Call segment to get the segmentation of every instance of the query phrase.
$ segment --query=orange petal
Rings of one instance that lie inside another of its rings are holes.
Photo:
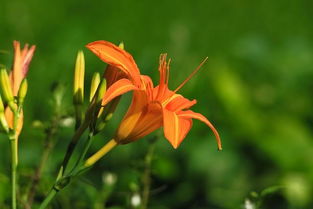
[[[14,115],[10,108],[8,107],[6,107],[5,111],[5,115],[6,121],[7,121],[10,128],[13,128],[14,124]],[[18,122],[16,130],[17,131],[17,135],[19,135],[22,129],[23,125],[23,111],[20,112],[22,113],[20,113]]]
[[[122,78],[126,78],[126,76],[124,72],[120,70],[113,66],[110,65],[109,64],[105,70],[104,77],[106,80],[107,84],[107,88],[108,88],[114,83],[118,80]]]
[[[22,73],[22,65],[21,67],[22,60],[20,46],[20,42],[16,41],[13,42],[14,48],[14,61],[12,74],[13,76],[12,75],[13,84],[12,82],[14,95],[18,95],[17,94],[19,87],[20,84],[23,78]]]
[[[102,106],[104,106],[112,100],[117,97],[132,90],[136,89],[136,88],[132,83],[132,82],[127,79],[120,79],[107,89],[107,91],[104,96],[102,100]]]
[[[13,42],[14,48],[14,56],[13,73],[10,75],[12,80],[13,86],[14,95],[17,95],[17,93],[19,89],[20,84],[27,74],[29,65],[33,56],[35,50],[35,46],[32,46],[29,50],[27,43],[21,52],[20,46],[20,42],[16,41]]]
[[[119,142],[123,143],[122,140],[125,140],[131,133],[136,126],[139,119],[143,113],[144,108],[147,104],[147,97],[145,91],[140,90],[136,90],[135,92],[134,90],[132,102],[118,129],[117,134],[117,138],[115,139]]]
[[[86,47],[99,57],[101,60],[109,64],[118,68],[124,72],[131,80],[135,81],[136,84],[140,84],[140,73],[138,68],[133,58],[129,53],[117,46],[109,42],[105,41],[96,41],[86,45]]]
[[[162,103],[162,106],[166,105],[172,98],[172,96],[175,96],[175,93],[173,91],[169,90],[167,86],[162,90],[160,87],[160,85],[156,86],[153,90],[153,98],[161,103]],[[162,93],[161,94],[158,92],[162,91]]]
[[[158,90],[156,96],[157,100],[161,101],[162,99],[163,98],[167,96],[164,96],[168,93],[168,89],[169,71],[169,67],[170,59],[168,63],[166,61],[167,54],[162,54],[160,55],[159,64],[159,77],[160,75]]]
[[[22,71],[23,77],[24,79],[28,71],[29,65],[31,61],[36,48],[36,46],[32,45],[34,46],[31,46],[28,50],[28,48],[26,45],[23,50],[23,51],[25,55],[23,55]]]
[[[187,134],[190,130],[192,126],[192,120],[188,118],[184,118],[180,117],[174,112],[164,109],[163,110],[163,118],[164,134],[167,139],[172,145],[175,149],[177,148],[186,136]]]
[[[190,108],[192,106],[198,101],[194,100],[190,100],[186,98],[179,94],[177,94],[171,98],[170,102],[166,105],[166,109],[170,110],[175,112]]]
[[[215,135],[218,147],[218,150],[222,150],[221,140],[219,135],[216,129],[215,128],[208,119],[201,114],[200,113],[196,113],[190,110],[186,111],[181,111],[179,114],[180,117],[186,118],[190,118],[197,119],[205,123],[210,127],[214,134]]]
[[[142,88],[142,89],[146,91],[147,97],[149,100],[153,100],[153,83],[150,77],[145,75],[141,75],[142,85],[143,83]]]
[[[144,137],[145,136],[151,133],[162,126],[163,123],[162,118],[162,108],[160,104],[158,103],[150,103],[143,108],[140,116],[132,130],[128,136],[126,140],[123,141],[123,143],[128,143]]]

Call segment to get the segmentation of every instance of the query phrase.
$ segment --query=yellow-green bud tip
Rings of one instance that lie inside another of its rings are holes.
[[[27,93],[28,87],[28,83],[26,78],[24,78],[21,83],[20,88],[19,86],[18,97],[18,103],[21,104],[22,104]]]
[[[100,75],[97,71],[96,74],[95,72],[92,78],[90,92],[90,102],[91,102],[96,92],[101,80]]]
[[[74,104],[83,104],[84,96],[84,86],[85,68],[85,61],[83,51],[79,51],[77,55],[75,67],[74,77],[73,96],[73,100]]]
[[[0,114],[4,112],[4,105],[0,94]]]
[[[14,98],[13,95],[12,88],[9,77],[7,73],[6,69],[1,69],[0,72],[0,85],[1,93],[5,102],[13,102]]]
[[[119,45],[119,48],[124,49],[124,43],[122,41]]]
[[[98,88],[98,90],[96,100],[96,102],[101,102],[103,97],[106,92],[106,81],[104,78],[99,85]]]

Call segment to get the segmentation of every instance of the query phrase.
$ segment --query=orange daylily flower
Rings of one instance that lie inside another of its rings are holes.
[[[105,77],[106,77],[108,86],[110,86],[118,80],[124,77],[128,78],[136,87],[140,86],[141,82],[140,76],[140,72],[132,56],[127,52],[121,48],[109,42],[105,41],[96,41],[86,45],[86,47],[99,57],[103,61],[109,64],[109,69],[106,70]],[[115,71],[115,67],[121,70],[122,71]]]
[[[131,55],[125,51],[123,43],[118,46],[106,41],[96,41],[86,45],[87,48],[95,54],[101,59],[108,64],[103,75],[106,80],[107,88],[111,90],[124,86],[124,80],[120,81],[118,80],[125,79],[130,79],[130,82],[139,86],[140,84],[140,73],[138,68]],[[117,105],[119,103],[120,97],[123,93],[123,92],[119,95],[113,95],[114,99],[109,101],[111,102],[105,107],[107,113],[114,112]],[[109,88],[114,84],[113,88]],[[103,109],[100,111],[102,114]]]
[[[13,68],[10,74],[11,85],[12,87],[14,97],[15,96],[17,96],[21,83],[26,76],[28,71],[29,65],[31,61],[36,47],[34,45],[29,48],[28,44],[26,44],[22,50],[20,47],[20,42],[16,41],[13,42],[14,50],[14,57]],[[14,116],[10,108],[6,107],[5,113],[6,119],[11,129],[13,125]],[[23,124],[23,113],[21,112],[18,123],[17,129],[17,133],[19,134],[22,128]]]
[[[129,91],[133,91],[133,97],[132,102],[117,131],[116,135],[114,139],[119,144],[125,144],[139,139],[147,135],[160,127],[164,126],[164,135],[174,148],[178,147],[192,127],[192,119],[197,119],[207,124],[212,130],[216,138],[219,150],[222,150],[219,134],[212,124],[202,115],[188,109],[195,104],[197,100],[188,100],[181,95],[176,93],[200,68],[203,63],[174,91],[169,90],[168,86],[169,74],[169,65],[166,61],[166,55],[161,55],[159,68],[160,78],[160,84],[154,88],[151,78],[147,76],[141,75],[139,70],[131,55],[125,51],[120,49],[111,43],[104,41],[98,41],[87,45],[101,60],[119,69],[125,73],[125,78],[119,79],[109,87],[102,101],[103,106],[107,104],[113,99]]]

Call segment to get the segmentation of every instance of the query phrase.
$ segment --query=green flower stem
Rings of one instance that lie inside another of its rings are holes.
[[[95,163],[117,145],[117,144],[113,138],[96,153],[89,158],[85,162],[83,165],[80,165],[84,160],[86,154],[89,148],[85,148],[82,154],[78,160],[78,162],[74,168],[69,174],[64,176],[64,175],[58,177],[54,186],[40,206],[39,209],[45,209],[49,204],[56,194],[70,184],[70,183],[73,179],[74,178],[80,175],[81,175],[91,168]],[[92,141],[93,133],[90,133],[88,137],[87,143],[86,147],[89,147]]]
[[[12,204],[12,209],[16,209],[16,189],[17,179],[16,175],[18,162],[17,147],[17,139],[16,137],[12,138],[14,137],[10,138],[11,150],[11,183],[12,189],[11,187],[12,193],[12,201],[11,206]]]
[[[54,186],[50,191],[44,200],[41,204],[39,209],[45,209],[49,204],[58,192],[64,188],[68,183],[69,185],[69,181],[64,184],[60,187],[58,184],[64,179],[69,179],[70,181],[71,176],[65,177],[64,174],[66,170],[67,166],[72,155],[77,144],[77,143],[85,131],[88,128],[89,124],[90,123],[85,120],[76,131],[69,145],[68,145],[66,153],[60,169]],[[58,189],[54,189],[57,187],[58,187]]]
[[[10,142],[11,148],[11,186],[12,196],[11,205],[12,209],[16,209],[17,201],[16,202],[17,183],[17,176],[18,156],[18,135],[17,131],[19,116],[20,112],[22,107],[20,105],[17,110],[18,111],[14,111],[14,118],[13,125],[13,129],[9,135]]]
[[[63,162],[60,169],[61,176],[58,177],[60,177],[64,175],[66,169],[70,159],[77,144],[77,143],[83,134],[86,129],[88,128],[89,124],[90,123],[85,120],[77,130],[74,135],[69,145],[68,146],[65,157],[64,158]]]
[[[152,138],[150,143],[149,146],[147,153],[145,157],[145,167],[144,172],[142,178],[143,190],[141,196],[142,194],[142,203],[140,208],[143,209],[147,209],[149,200],[151,183],[151,166],[155,148],[155,145],[158,138],[156,137],[154,138]]]
[[[92,143],[94,134],[95,133],[91,132],[88,135],[88,137],[86,143],[84,147],[84,149],[81,153],[74,167],[71,172],[71,173],[75,173],[76,169],[77,170],[84,160],[87,153]]]
[[[49,204],[55,196],[56,195],[58,191],[54,189],[52,189],[47,196],[40,206],[39,209],[45,209]]]
[[[46,163],[53,148],[55,143],[54,140],[53,140],[56,134],[59,125],[58,123],[60,119],[61,115],[60,115],[56,112],[55,116],[53,118],[50,123],[51,123],[48,129],[46,129],[46,135],[44,140],[43,153],[41,157],[40,162],[33,176],[31,181],[29,191],[28,189],[27,199],[29,208],[31,208],[37,189],[39,183],[41,179],[42,173],[45,167]]]

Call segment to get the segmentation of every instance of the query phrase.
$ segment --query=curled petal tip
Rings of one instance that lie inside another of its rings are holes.
[[[177,149],[178,148],[178,144],[174,145],[173,143],[172,145],[174,149]]]
[[[222,145],[220,137],[219,136],[217,132],[216,138],[218,149],[218,151],[222,151]]]

